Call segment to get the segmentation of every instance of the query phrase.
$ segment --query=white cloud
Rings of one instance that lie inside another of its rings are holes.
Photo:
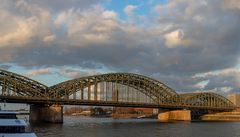
[[[51,69],[49,68],[41,68],[43,69],[32,70],[28,72],[27,71],[27,76],[31,76],[29,77],[40,75],[46,74],[50,74],[51,73]]]
[[[193,0],[172,0],[165,3],[154,8],[159,14],[151,12],[139,15],[135,10],[146,5],[128,5],[123,9],[127,16],[127,20],[121,20],[118,16],[116,12],[100,6],[93,5],[85,6],[75,3],[86,3],[83,1],[67,2],[63,0],[57,4],[51,1],[44,0],[44,2],[30,1],[23,1],[13,2],[6,0],[0,6],[0,62],[11,62],[21,66],[41,67],[46,66],[78,66],[84,68],[94,68],[99,69],[98,64],[108,69],[119,71],[137,72],[149,75],[159,72],[169,84],[179,90],[188,91],[203,88],[213,89],[216,87],[234,87],[232,88],[240,87],[239,77],[239,71],[227,70],[223,68],[230,68],[236,65],[236,58],[239,58],[239,24],[238,12],[239,7],[238,0],[230,0],[228,5],[228,0],[213,0],[197,2]],[[64,70],[61,72],[68,77],[75,77],[83,75],[88,72],[76,70],[68,71]],[[201,81],[207,80],[211,78],[208,84],[204,87]],[[191,76],[197,73],[202,73],[207,77]],[[217,73],[213,72],[219,69],[224,71]],[[52,41],[57,44],[49,44]],[[84,62],[91,62],[90,64],[82,63]],[[50,46],[41,46],[45,44]],[[222,81],[227,81],[227,83],[221,82]]]
[[[21,19],[16,17],[12,17],[16,24],[16,25],[11,27],[15,28],[12,31],[12,29],[8,32],[7,32],[0,37],[0,44],[1,46],[16,45],[22,45],[28,43],[31,38],[34,34],[35,33],[34,30],[36,27],[38,23],[38,21],[37,19],[33,17],[25,19]],[[8,18],[11,18],[11,14],[10,17]]]
[[[28,3],[28,2],[21,0],[22,1],[17,1],[16,3],[9,1],[8,6],[4,7],[0,10],[0,47],[6,46],[9,47],[19,47],[24,46],[31,42],[32,38],[38,37],[40,38],[44,35],[48,34],[49,33],[49,29],[50,13],[46,10],[43,9],[37,5]],[[16,11],[11,11],[11,6],[14,6]],[[28,14],[24,16],[20,14],[27,12]],[[14,13],[17,11],[19,13]]]
[[[88,10],[84,10],[76,9],[78,10],[71,9],[67,11],[64,11],[58,15],[54,23],[58,28],[62,25],[66,27],[66,29],[68,36],[68,40],[69,40],[71,44],[80,46],[84,45],[88,45],[91,43],[105,43],[109,41],[109,38],[114,29],[118,28],[119,24],[118,25],[117,15],[114,11],[105,10],[101,7],[97,6],[95,6]]]
[[[59,72],[61,75],[66,77],[73,78],[78,78],[79,77],[83,75],[79,72],[81,71],[69,69],[61,69]]]
[[[209,80],[205,80],[207,81],[203,81],[199,82],[193,86],[199,89],[204,89],[205,87],[209,82]]]
[[[231,90],[234,88],[230,87],[222,87],[218,90],[220,90],[220,92],[228,93],[232,91]]]
[[[205,21],[205,18],[204,17],[200,15],[197,15],[192,18],[197,22],[201,23]]]
[[[226,69],[220,70],[212,72],[208,72],[200,74],[193,76],[196,78],[201,78],[210,79],[217,80],[215,79],[221,80],[223,81],[219,81],[224,84],[224,83],[228,83],[232,85],[236,88],[240,88],[240,69],[234,68],[228,68]],[[224,81],[225,78],[228,81]],[[229,81],[229,77],[230,79],[232,81]],[[214,81],[209,81],[212,82]]]
[[[215,71],[206,72],[201,74],[196,75],[193,77],[201,77],[216,76],[221,75],[228,76],[229,75],[236,76],[237,79],[238,77],[240,82],[240,69],[236,68],[228,68],[226,69]]]
[[[184,35],[183,30],[179,29],[176,30],[171,32],[164,35],[165,41],[165,45],[169,48],[173,48],[182,44],[183,44],[183,41],[182,40]]]
[[[80,70],[76,69],[62,68],[61,70],[60,68],[59,74],[65,77],[72,78],[72,79],[75,78],[79,78],[85,76],[90,76],[98,74],[96,71],[92,70]]]
[[[54,21],[54,25],[55,23],[56,27],[60,27],[60,25],[65,24],[68,20],[69,22],[73,13],[73,9],[69,9],[69,10],[61,12],[60,15],[59,13],[57,17]]]
[[[128,14],[126,15],[131,16],[133,13],[132,12],[139,7],[135,5],[127,5],[124,9],[125,14]]]
[[[108,35],[106,34],[84,34],[83,37],[86,41],[89,41],[89,43],[97,43],[95,44],[99,43],[103,43],[108,42],[106,41],[110,39]]]
[[[212,92],[219,94],[223,96],[227,96],[228,94],[232,92],[232,87],[217,87],[212,89],[206,90],[201,90],[203,89],[199,90],[193,91],[197,93],[200,92],[209,92],[207,93]]]
[[[103,18],[106,19],[117,19],[117,14],[113,11],[104,11],[102,14]]]
[[[161,13],[165,12],[169,12],[176,8],[178,5],[179,4],[188,1],[186,0],[171,0],[173,1],[169,1],[168,3],[161,5],[163,4],[157,5],[155,6],[154,10],[157,12]]]
[[[50,42],[51,42],[55,40],[56,39],[56,35],[52,34],[54,35],[49,35],[44,37],[43,40],[43,42],[47,42],[45,43]]]
[[[235,87],[240,89],[240,69],[232,68],[230,69],[226,69],[222,71],[222,75],[220,72],[220,75],[229,76],[233,77],[234,78],[236,83],[232,83],[236,86]]]

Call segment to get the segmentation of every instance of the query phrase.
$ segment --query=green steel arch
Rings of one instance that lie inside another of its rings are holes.
[[[156,108],[201,109],[233,110],[235,107],[233,103],[224,97],[218,94],[205,92],[201,93],[196,93],[178,94],[171,88],[161,82],[148,77],[136,74],[128,73],[113,73],[90,76],[83,77],[63,82],[47,88],[47,86],[29,78],[4,70],[0,69],[0,100],[15,102],[38,103],[52,104],[56,103],[65,104],[80,104],[98,105],[121,106],[155,107]],[[77,96],[82,97],[77,99]]]
[[[83,77],[63,82],[58,84],[51,87],[50,88],[50,97],[53,98],[63,98],[64,96],[68,96],[74,94],[74,92],[81,90],[90,86],[93,86],[100,83],[104,82],[116,84],[117,86],[128,87],[132,88],[139,91],[140,92],[149,97],[155,102],[152,103],[163,104],[175,104],[179,98],[179,96],[174,90],[162,83],[158,81],[148,77],[136,74],[128,73],[110,73],[108,74],[97,75],[91,76]]]
[[[231,101],[224,97],[218,94],[209,92],[202,92],[198,93],[192,93],[180,94],[182,101],[184,105],[189,106],[201,108],[233,108],[235,107],[233,103]]]
[[[1,69],[0,70],[0,86],[2,94],[3,95],[19,96],[30,97],[48,97],[47,95],[47,91],[48,87],[34,80],[28,78],[24,76],[14,73]]]

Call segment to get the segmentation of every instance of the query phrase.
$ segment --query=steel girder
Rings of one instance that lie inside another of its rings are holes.
[[[92,76],[84,77],[72,80],[66,81],[62,83],[60,83],[49,88],[50,92],[50,97],[53,98],[60,98],[66,95],[70,95],[77,91],[87,87],[90,85],[93,85],[97,83],[104,82],[109,82],[116,83],[131,87],[135,89],[139,90],[144,94],[148,96],[153,99],[156,103],[167,104],[171,104],[176,103],[172,100],[174,100],[174,98],[178,97],[178,95],[174,90],[162,83],[158,81],[148,77],[136,74],[128,73],[111,73],[107,74],[97,75]]]
[[[23,76],[4,70],[0,70],[0,88],[2,93],[0,96],[0,100],[2,97],[5,101],[9,98],[11,100],[18,100],[22,102],[26,102],[35,100],[36,103],[38,99],[51,102],[57,101],[55,102],[61,101],[66,104],[78,103],[80,104],[83,102],[92,104],[96,103],[103,104],[112,103],[110,102],[93,100],[87,102],[84,100],[71,100],[66,99],[62,100],[63,97],[72,95],[78,91],[90,86],[99,84],[103,82],[108,83],[113,83],[123,85],[123,88],[132,88],[154,100],[154,104],[149,104],[149,106],[153,105],[156,106],[163,107],[192,108],[217,109],[225,110],[234,109],[235,107],[231,101],[220,95],[213,93],[199,93],[177,94],[174,90],[162,83],[158,81],[148,77],[136,74],[128,73],[113,73],[98,75],[83,77],[63,82],[53,86],[48,87],[38,82]],[[120,105],[122,103],[128,106],[131,106],[131,103],[127,102],[119,102]],[[113,103],[117,106],[117,102],[112,102]],[[43,103],[40,100],[39,103]],[[20,99],[24,98],[24,100]],[[147,106],[147,104],[144,105]]]
[[[7,95],[16,95],[20,96],[37,97],[48,97],[47,92],[48,87],[34,80],[28,78],[24,76],[4,70],[0,69],[0,85],[2,88],[2,94]]]
[[[215,93],[206,92],[202,92],[200,93],[194,93],[180,94],[180,95],[182,99],[183,104],[187,106],[201,107],[208,108],[231,108],[235,107],[233,103],[231,101],[224,97],[220,95]]]

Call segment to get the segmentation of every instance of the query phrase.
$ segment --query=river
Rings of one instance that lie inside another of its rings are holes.
[[[240,137],[240,122],[179,122],[165,123],[159,122],[154,119],[124,119],[102,118],[82,117],[68,116],[64,116],[64,124],[46,124],[30,125],[29,129],[36,133],[38,137]]]

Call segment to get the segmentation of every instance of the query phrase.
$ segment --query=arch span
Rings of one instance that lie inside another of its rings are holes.
[[[164,84],[158,81],[148,77],[136,74],[128,73],[108,73],[110,74],[106,74],[90,76],[79,78],[63,82],[58,84],[51,87],[50,88],[50,97],[55,98],[62,98],[67,97],[74,94],[78,91],[82,92],[81,94],[83,100],[84,98],[84,94],[83,96],[84,89],[88,88],[87,90],[92,89],[94,90],[108,90],[109,87],[112,88],[112,92],[116,92],[117,91],[116,95],[119,102],[119,99],[120,93],[126,92],[124,96],[130,96],[135,93],[129,93],[133,90],[135,90],[137,95],[138,94],[142,94],[146,96],[152,100],[152,103],[163,104],[173,104],[177,102],[176,98],[177,99],[179,99],[179,95],[172,89]],[[95,96],[99,95],[98,91],[94,91],[94,92],[98,92],[93,96]],[[89,90],[86,94],[91,95],[91,94]],[[126,100],[130,102],[130,98]],[[88,100],[90,99],[91,101],[91,97],[89,97]],[[94,98],[97,99],[98,97]],[[102,93],[105,94],[107,93]]]
[[[0,70],[0,82],[1,94],[4,95],[14,96],[14,95],[18,96],[31,97],[47,97],[47,91],[48,87],[34,80],[28,78],[24,76],[14,73],[1,69]]]
[[[235,108],[232,102],[220,95],[213,93],[198,93],[178,94],[171,88],[161,82],[145,76],[129,73],[113,73],[90,76],[83,77],[63,82],[47,88],[47,86],[29,78],[4,70],[0,69],[0,99],[12,102],[17,102],[51,104],[74,104],[97,105],[120,106],[131,106],[159,108],[176,108],[180,109],[184,108],[203,109],[231,110]]]
[[[188,106],[192,106],[202,108],[229,108],[234,107],[234,105],[231,101],[224,97],[220,95],[215,93],[206,92],[203,92],[199,93],[194,93],[180,94],[183,100],[184,105]]]

